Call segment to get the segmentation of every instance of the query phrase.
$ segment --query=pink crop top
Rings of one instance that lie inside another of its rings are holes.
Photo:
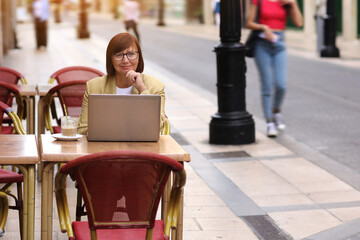
[[[287,14],[285,8],[281,5],[279,1],[275,1],[263,0],[261,2],[261,9],[259,23],[262,24],[266,25],[272,29],[281,29],[281,30],[285,29],[287,18]],[[258,4],[258,0],[252,0],[252,3],[256,5]]]

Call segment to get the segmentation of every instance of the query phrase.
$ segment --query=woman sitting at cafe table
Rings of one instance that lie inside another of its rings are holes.
[[[107,75],[95,78],[87,82],[86,87],[86,91],[83,99],[82,108],[77,130],[79,134],[87,135],[88,126],[88,98],[89,94],[129,94],[160,95],[161,97],[160,131],[163,129],[165,116],[164,111],[165,99],[164,84],[157,79],[149,75],[142,73],[144,68],[144,62],[141,49],[139,43],[135,37],[128,33],[119,33],[112,38],[107,46],[106,57],[106,67]]]

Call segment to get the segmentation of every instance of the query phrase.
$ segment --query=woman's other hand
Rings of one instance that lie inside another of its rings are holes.
[[[146,87],[142,78],[142,77],[141,73],[135,72],[134,70],[130,70],[126,75],[126,76],[136,89],[141,93],[145,90],[146,90]]]

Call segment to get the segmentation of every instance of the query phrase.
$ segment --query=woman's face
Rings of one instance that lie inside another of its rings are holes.
[[[138,49],[137,48],[135,44],[134,45],[120,52],[116,53],[112,55],[112,63],[117,74],[126,75],[128,71],[132,70],[136,71],[138,65],[139,59]]]

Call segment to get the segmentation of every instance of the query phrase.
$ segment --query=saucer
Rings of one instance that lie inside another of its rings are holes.
[[[51,136],[55,138],[56,140],[67,141],[72,141],[80,139],[83,136],[80,134],[76,134],[76,136],[64,136],[60,133],[56,133],[58,134],[52,134]]]

